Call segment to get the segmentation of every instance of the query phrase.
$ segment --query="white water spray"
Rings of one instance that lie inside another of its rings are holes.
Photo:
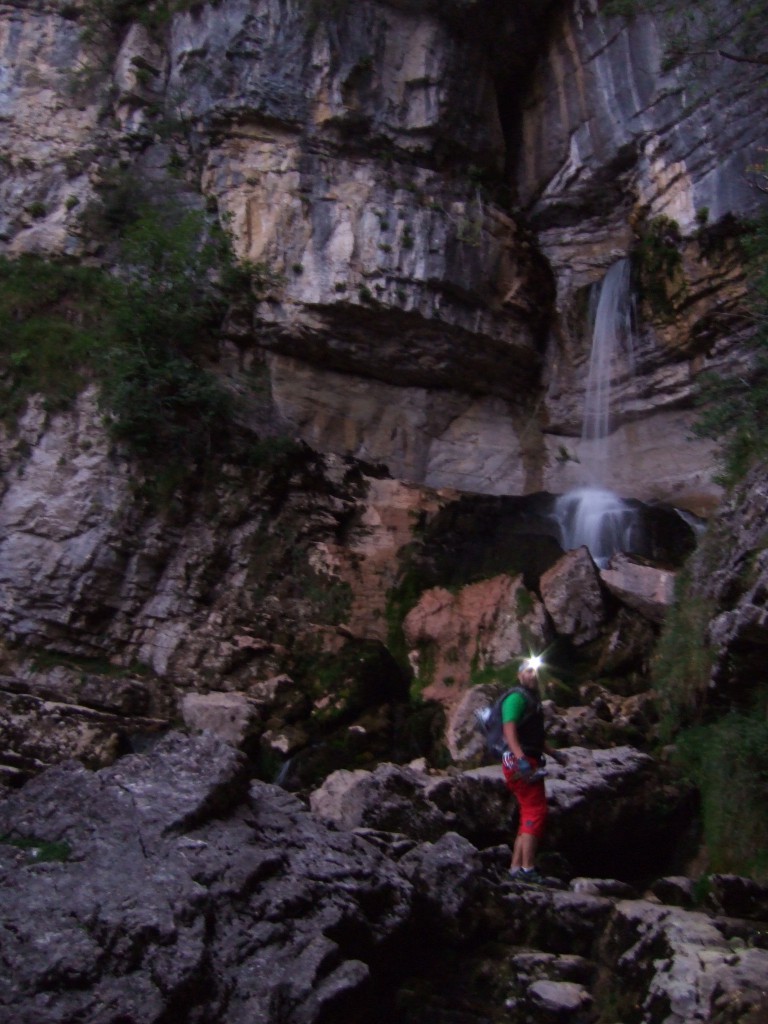
[[[573,490],[557,498],[556,514],[560,531],[561,547],[566,551],[586,545],[597,566],[605,567],[614,553],[638,548],[642,539],[641,530],[636,508],[611,491],[593,486]]]
[[[610,437],[613,425],[611,412],[614,382],[623,375],[630,376],[634,370],[633,323],[634,315],[630,283],[630,261],[623,258],[610,268],[598,289],[594,290],[591,303],[593,330],[583,416],[581,456],[587,485],[568,492],[557,499],[555,510],[562,548],[567,551],[586,544],[596,563],[603,568],[615,552],[631,550],[640,540],[637,510],[617,495],[601,485],[610,474]]]

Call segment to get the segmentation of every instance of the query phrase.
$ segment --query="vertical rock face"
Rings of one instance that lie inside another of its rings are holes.
[[[268,363],[276,409],[295,432],[323,450],[380,460],[404,480],[494,493],[565,489],[580,482],[578,437],[589,340],[585,293],[616,259],[636,247],[641,226],[662,215],[679,222],[685,287],[674,299],[669,323],[645,309],[633,371],[617,380],[615,479],[601,481],[642,498],[666,498],[701,510],[718,494],[708,480],[712,454],[708,445],[687,445],[672,459],[665,457],[665,439],[689,432],[692,386],[701,369],[732,359],[735,338],[722,319],[738,302],[743,286],[730,240],[705,252],[694,237],[704,207],[711,225],[756,208],[744,169],[757,158],[766,125],[755,99],[762,69],[721,60],[708,76],[691,80],[687,66],[662,70],[664,25],[644,16],[629,23],[605,17],[597,3],[503,4],[493,0],[444,4],[365,2],[326,6],[306,0],[224,0],[192,6],[164,24],[106,24],[87,4],[11,5],[0,29],[0,47],[8,70],[2,89],[0,229],[7,252],[91,253],[98,250],[88,227],[92,200],[129,175],[152,192],[193,202],[196,192],[228,222],[238,256],[255,264],[263,299],[252,323],[235,325],[239,345],[273,355]]]
[[[435,588],[498,589],[484,613],[482,664],[496,666],[529,638],[538,646],[549,637],[544,611],[525,624],[517,578],[527,594],[560,554],[553,533],[522,518],[508,537],[494,505],[457,560],[449,544],[435,555],[441,572],[405,594],[402,569],[419,530],[464,491],[515,499],[579,485],[588,452],[578,439],[590,338],[589,293],[615,259],[629,255],[643,284],[642,243],[655,223],[676,261],[659,285],[667,306],[636,296],[639,324],[633,359],[613,371],[615,487],[703,511],[715,500],[709,446],[686,442],[698,372],[741,358],[735,317],[745,284],[727,216],[753,213],[752,191],[731,184],[733,165],[751,160],[766,117],[754,98],[762,71],[725,64],[694,94],[681,69],[662,71],[659,26],[645,17],[628,24],[605,18],[596,3],[503,3],[498,0],[316,2],[312,0],[233,0],[189,5],[164,21],[146,11],[140,22],[99,20],[92,4],[15,1],[1,18],[0,247],[4,254],[45,253],[112,266],[116,241],[97,224],[127,215],[146,198],[203,211],[225,224],[257,295],[252,312],[233,307],[213,369],[245,401],[239,430],[282,433],[311,446],[271,467],[224,466],[229,477],[211,494],[177,495],[162,513],[147,507],[135,490],[135,470],[107,443],[95,394],[87,391],[69,412],[52,416],[37,397],[2,443],[0,621],[9,644],[141,662],[182,689],[213,687],[242,694],[301,663],[341,654],[349,642],[391,644],[394,589],[404,618],[423,592]],[[474,610],[451,607],[450,630],[478,631]],[[455,540],[464,511],[456,500],[449,534]],[[454,579],[452,560],[478,567]],[[707,230],[696,212],[709,206]],[[162,712],[148,701],[144,718]],[[393,668],[391,690],[403,686]]]
[[[560,330],[552,336],[548,357],[549,460],[544,471],[544,485],[557,492],[586,481],[576,462],[591,456],[578,436],[592,329],[585,312],[589,291],[618,259],[635,252],[636,273],[648,286],[645,247],[658,229],[672,230],[671,257],[678,262],[677,282],[667,281],[663,310],[643,299],[633,355],[610,369],[615,382],[612,407],[613,460],[600,482],[640,497],[665,497],[688,507],[704,509],[718,496],[709,479],[710,448],[705,444],[676,446],[671,457],[668,436],[682,437],[690,431],[692,390],[702,368],[719,372],[738,360],[739,329],[729,317],[737,307],[744,288],[731,240],[710,248],[707,239],[711,227],[729,218],[754,215],[763,198],[750,179],[750,167],[761,162],[765,123],[754,102],[766,75],[764,66],[736,61],[713,54],[702,69],[700,55],[679,54],[671,67],[667,55],[675,35],[689,30],[670,17],[637,16],[629,21],[604,16],[601,2],[562,4],[524,102],[517,178],[521,199],[555,275]],[[739,23],[715,4],[714,18],[736,35]],[[709,48],[733,50],[732,40],[725,34]]]
[[[626,215],[633,204],[648,206],[651,216],[666,214],[688,231],[696,226],[698,212],[705,208],[714,222],[729,213],[751,213],[760,207],[760,196],[750,182],[749,166],[759,160],[765,129],[755,108],[754,96],[766,74],[764,66],[718,58],[701,74],[681,44],[671,68],[666,53],[672,34],[683,26],[640,13],[630,21],[602,16],[598,2],[563,4],[548,47],[539,64],[524,107],[519,179],[521,198],[544,233],[547,249],[557,247],[556,227],[600,216],[606,231],[629,225]],[[719,44],[731,50],[726,25],[735,33],[724,6],[712,13],[724,28]],[[559,238],[560,245],[569,245],[567,233]]]
[[[0,56],[4,72],[0,80],[0,102],[3,114],[0,130],[0,231],[4,245],[12,252],[36,250],[73,252],[79,250],[76,207],[91,194],[86,149],[99,139],[99,99],[77,96],[74,75],[82,56],[80,29],[76,21],[59,16],[55,5],[4,4],[0,21]]]

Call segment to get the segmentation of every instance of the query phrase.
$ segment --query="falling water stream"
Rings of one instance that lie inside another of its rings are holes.
[[[600,461],[608,461],[612,427],[611,414],[612,386],[623,361],[627,373],[634,372],[633,312],[630,277],[630,260],[622,259],[612,266],[592,297],[593,317],[592,340],[583,414],[582,440],[595,443],[587,465],[593,473]]]
[[[567,551],[586,544],[596,564],[604,567],[615,552],[632,550],[637,545],[640,526],[635,508],[604,486],[605,475],[610,472],[613,384],[622,372],[629,376],[634,371],[633,314],[629,259],[621,259],[610,268],[599,286],[592,291],[590,308],[593,330],[583,415],[582,438],[584,485],[558,497],[555,508],[562,548]]]

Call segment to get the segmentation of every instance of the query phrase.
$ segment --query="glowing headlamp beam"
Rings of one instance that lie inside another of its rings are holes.
[[[539,670],[543,663],[543,658],[537,654],[526,659],[523,663],[522,668],[525,669],[532,669],[535,671]]]

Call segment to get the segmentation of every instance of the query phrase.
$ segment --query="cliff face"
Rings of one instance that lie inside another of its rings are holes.
[[[276,413],[317,448],[385,462],[393,475],[410,481],[491,493],[562,490],[575,483],[589,341],[585,294],[616,259],[636,248],[640,226],[662,215],[678,221],[685,281],[669,319],[644,309],[633,374],[617,371],[617,449],[608,484],[640,497],[659,497],[702,510],[713,500],[708,445],[686,444],[670,460],[667,439],[687,434],[692,383],[704,365],[721,366],[734,336],[721,325],[741,296],[740,271],[729,240],[702,261],[696,215],[706,206],[710,224],[755,211],[756,195],[745,178],[765,129],[755,97],[761,70],[721,60],[709,76],[692,82],[685,66],[663,73],[659,25],[644,17],[628,25],[600,15],[596,4],[503,5],[495,2],[334,4],[229,0],[179,13],[166,25],[96,24],[88,5],[6,5],[0,33],[6,66],[0,144],[5,152],[0,217],[6,251],[94,253],[84,213],[93,197],[128,170],[151,189],[194,200],[198,194],[227,221],[238,255],[268,272],[268,284],[252,324],[237,324],[237,344],[266,361]]]
[[[741,15],[712,7],[707,12],[727,28],[716,43],[708,42],[710,57],[686,54],[685,33],[690,31],[676,15],[638,16],[628,23],[600,16],[597,3],[578,3],[561,8],[524,100],[518,173],[520,198],[556,280],[558,330],[553,333],[547,355],[548,452],[565,443],[575,456],[590,456],[578,439],[589,340],[577,335],[579,303],[616,260],[632,253],[645,285],[631,359],[616,367],[613,458],[605,477],[618,490],[663,494],[705,506],[711,493],[707,448],[680,444],[689,427],[692,390],[702,368],[719,371],[738,362],[740,335],[736,316],[744,286],[726,226],[729,218],[754,215],[764,200],[751,171],[762,162],[765,127],[753,104],[766,75],[765,66],[726,59],[715,48],[733,52]],[[662,301],[649,302],[652,269],[647,264],[649,249],[672,227],[664,243],[676,269],[664,284]],[[565,490],[579,476],[572,464],[549,462],[544,474],[549,489]],[[696,50],[695,35],[686,48]]]
[[[689,441],[693,386],[699,372],[741,360],[743,277],[734,241],[735,218],[755,212],[757,194],[744,180],[766,126],[758,89],[765,69],[720,60],[702,81],[682,66],[664,72],[660,26],[645,17],[628,24],[602,16],[594,3],[502,3],[495,0],[329,3],[312,0],[235,0],[187,5],[165,20],[161,3],[139,23],[125,20],[123,5],[18,2],[1,4],[0,228],[3,253],[60,255],[110,267],[116,253],[93,211],[116,221],[148,197],[207,212],[223,223],[258,295],[252,311],[234,305],[212,369],[244,401],[239,428],[248,435],[282,433],[306,445],[272,466],[248,467],[221,455],[222,476],[212,490],[190,488],[160,511],[144,503],[134,465],[108,442],[92,390],[56,416],[36,397],[2,440],[0,580],[8,694],[25,693],[35,714],[49,701],[78,702],[84,689],[76,674],[52,675],[25,657],[34,650],[143,666],[177,689],[170,695],[136,677],[92,710],[109,716],[134,693],[142,728],[171,714],[185,692],[209,689],[239,694],[253,735],[271,731],[268,750],[285,757],[308,739],[289,731],[301,714],[261,688],[286,672],[303,676],[308,701],[322,702],[344,676],[346,713],[404,698],[406,653],[425,681],[446,606],[454,632],[483,633],[481,646],[439,651],[441,700],[452,707],[461,696],[451,669],[497,667],[528,642],[575,641],[531,595],[561,554],[551,507],[514,506],[511,555],[497,523],[468,535],[465,576],[454,578],[446,550],[465,516],[461,502],[446,515],[454,530],[437,538],[441,574],[426,559],[413,580],[403,571],[412,546],[460,492],[519,497],[581,484],[591,451],[580,439],[595,289],[618,258],[631,257],[636,310],[633,360],[620,356],[611,370],[615,430],[609,470],[601,481],[632,497],[661,499],[700,513],[717,501],[709,444]],[[616,604],[592,566],[589,579],[609,641],[591,638],[601,665],[624,650],[642,677],[655,627]],[[351,670],[323,679],[328,659],[378,661],[386,685],[370,694]],[[671,262],[654,280],[647,253],[658,242]],[[454,602],[445,588],[479,582]],[[689,536],[656,547],[686,553]],[[429,622],[416,599],[431,589]],[[485,587],[493,573],[516,576]],[[415,608],[409,635],[401,622]]]

